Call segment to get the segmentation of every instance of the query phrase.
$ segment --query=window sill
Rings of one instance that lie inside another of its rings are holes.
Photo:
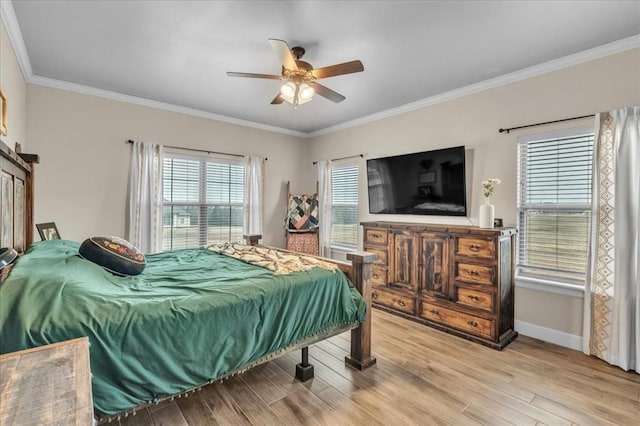
[[[516,276],[515,281],[515,286],[518,288],[523,288],[552,293],[570,296],[580,298],[584,298],[584,286],[537,278],[521,276]]]
[[[345,253],[355,252],[358,251],[358,248],[353,246],[332,245],[331,245],[331,250],[333,251]]]

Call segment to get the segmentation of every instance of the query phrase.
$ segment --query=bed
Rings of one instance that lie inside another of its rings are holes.
[[[347,330],[352,330],[351,354],[344,361],[351,366],[362,370],[376,363],[370,349],[370,266],[375,256],[362,252],[350,254],[352,264],[330,261],[335,267],[331,270],[316,267],[282,275],[208,249],[190,249],[147,256],[147,266],[141,275],[128,277],[117,276],[78,255],[79,242],[55,240],[32,243],[25,230],[24,241],[29,247],[13,266],[0,287],[0,352],[5,353],[84,336],[89,337],[94,407],[102,420],[191,391],[209,383],[222,380],[289,351],[302,349],[302,362],[298,365],[296,376],[302,380],[313,376],[306,349],[310,344]],[[11,152],[4,149],[2,169],[16,162]],[[250,243],[255,244],[258,236],[248,236]],[[20,167],[26,174],[30,177],[30,169]]]

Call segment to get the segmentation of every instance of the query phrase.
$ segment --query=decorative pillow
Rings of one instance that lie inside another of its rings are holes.
[[[144,269],[146,265],[145,255],[142,252],[127,241],[116,237],[92,237],[85,240],[81,245],[79,249],[79,253],[82,257],[103,267],[110,272],[121,275],[136,275],[141,273]]]

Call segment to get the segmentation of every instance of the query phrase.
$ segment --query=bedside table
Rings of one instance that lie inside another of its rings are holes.
[[[93,413],[89,356],[89,344],[87,336],[75,339],[31,349],[0,355],[0,398],[1,402],[0,425],[28,425],[45,424],[68,425],[93,425]]]

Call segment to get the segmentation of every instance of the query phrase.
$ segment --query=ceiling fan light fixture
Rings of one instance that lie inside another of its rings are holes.
[[[295,95],[296,89],[295,85],[293,82],[289,82],[281,86],[280,91],[281,94],[287,101],[292,102]]]
[[[299,83],[289,82],[280,87],[280,93],[283,99],[288,102],[292,104],[296,107],[305,103],[311,101],[315,93],[314,89],[305,83]]]
[[[300,85],[299,96],[301,103],[304,101],[304,102],[308,101],[312,99],[315,93],[315,89],[304,83]]]

